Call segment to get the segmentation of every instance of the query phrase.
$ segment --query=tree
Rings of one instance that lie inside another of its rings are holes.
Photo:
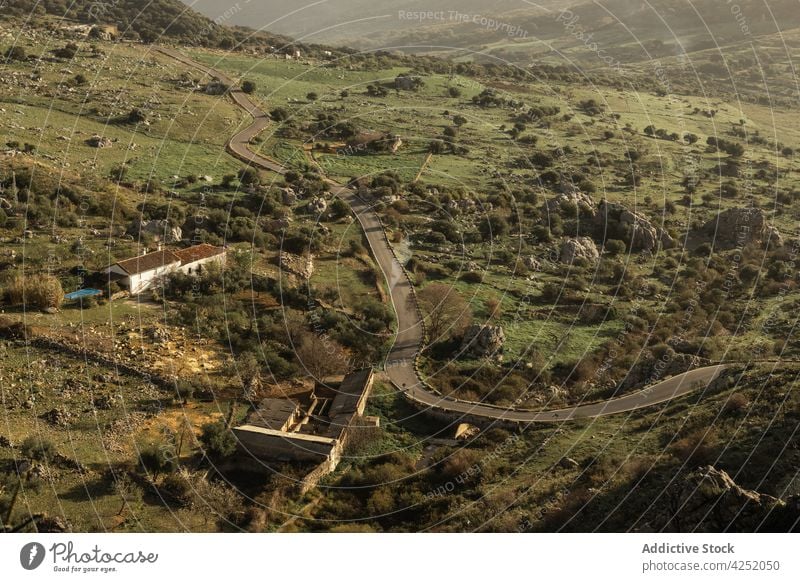
[[[257,170],[251,167],[247,167],[242,169],[238,172],[238,178],[241,184],[245,186],[256,186],[260,184],[260,178]]]
[[[317,93],[315,92],[309,92],[306,96],[306,100],[313,102],[313,101],[317,101],[319,97]]]
[[[345,201],[340,198],[336,198],[332,203],[329,211],[333,219],[339,219],[349,215],[350,213],[350,207]]]
[[[419,305],[424,313],[430,342],[444,341],[447,337],[458,337],[472,321],[472,315],[468,304],[457,290],[443,284],[430,284],[418,293]]]
[[[457,98],[461,96],[462,95],[462,91],[457,87],[449,87],[448,90],[448,95],[453,98]]]
[[[203,425],[199,439],[202,444],[205,455],[212,459],[217,460],[222,459],[231,455],[235,452],[237,443],[236,439],[224,421],[221,420],[216,422]]]
[[[684,140],[689,144],[696,144],[699,139],[699,138],[696,134],[692,133],[688,133],[684,135]]]
[[[253,94],[257,90],[257,86],[255,82],[251,80],[244,80],[241,85],[241,89],[243,93],[249,94]]]
[[[505,218],[495,212],[487,216],[479,225],[479,229],[481,236],[484,241],[487,241],[504,236],[509,233],[509,225]]]
[[[290,116],[289,112],[283,108],[275,108],[270,113],[271,118],[275,121],[280,122],[288,120]]]
[[[314,379],[320,380],[328,377],[346,372],[349,366],[349,358],[344,348],[331,338],[327,336],[321,336],[311,333],[305,333],[301,338],[296,350],[296,356],[302,365]]]
[[[179,380],[176,385],[176,393],[183,403],[183,404],[187,404],[189,399],[193,397],[196,390],[195,385],[191,381],[187,380]]]
[[[654,125],[649,125],[644,129],[644,133],[649,136],[654,136],[656,132],[656,129]]]
[[[68,60],[72,60],[76,56],[79,49],[78,45],[74,43],[69,43],[61,48],[55,49],[51,51],[56,57]]]
[[[160,474],[174,471],[177,467],[177,456],[174,449],[170,443],[153,443],[141,448],[139,455],[139,461],[142,468],[148,473],[152,475],[153,480],[156,480]]]
[[[133,108],[129,113],[127,117],[127,122],[133,124],[137,124],[145,122],[147,119],[145,112],[139,108]]]

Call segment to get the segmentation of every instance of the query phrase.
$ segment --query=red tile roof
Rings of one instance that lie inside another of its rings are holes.
[[[116,265],[130,275],[135,275],[154,270],[180,261],[181,260],[174,252],[167,250],[162,250],[139,256],[116,263]]]
[[[179,258],[183,265],[189,264],[197,261],[214,257],[225,253],[227,249],[220,247],[216,247],[206,243],[183,249],[174,251],[174,254]]]

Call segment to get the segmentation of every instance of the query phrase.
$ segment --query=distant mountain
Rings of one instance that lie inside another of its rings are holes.
[[[336,42],[356,46],[367,36],[400,31],[413,31],[421,26],[434,25],[444,26],[475,17],[497,18],[523,9],[528,14],[542,12],[537,6],[546,8],[564,4],[566,0],[494,0],[490,2],[483,0],[255,0],[235,4],[233,8],[228,3],[221,3],[216,0],[182,0],[188,5],[217,21],[264,29],[288,35],[310,42]],[[418,18],[407,13],[435,13],[432,18]]]
[[[405,47],[408,52],[458,53],[460,48],[470,54],[478,50],[488,58],[498,58],[518,63],[528,63],[548,55],[557,59],[566,54],[583,62],[583,66],[604,65],[596,56],[601,51],[606,62],[634,63],[737,43],[748,42],[757,36],[777,34],[800,26],[800,11],[796,0],[737,0],[736,4],[710,0],[599,0],[592,3],[581,0],[362,0],[256,0],[231,6],[212,0],[182,0],[217,21],[238,24],[275,31],[313,42],[333,42],[361,48]],[[413,12],[425,12],[425,18],[417,18]]]

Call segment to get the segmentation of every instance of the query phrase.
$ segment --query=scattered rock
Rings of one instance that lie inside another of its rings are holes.
[[[541,271],[541,264],[539,260],[532,256],[524,257],[523,263],[528,270],[535,271]]]
[[[599,260],[600,254],[593,240],[587,237],[577,237],[568,239],[562,244],[560,252],[560,261],[565,264],[573,264],[577,259],[582,259],[594,264]]]
[[[675,242],[669,234],[663,229],[654,225],[641,214],[631,211],[622,205],[603,201],[599,205],[595,219],[599,228],[606,230],[610,222],[618,222],[625,234],[625,241],[629,249],[635,251],[645,251],[654,252],[662,248],[667,249],[672,248]]]
[[[139,234],[138,229],[142,232],[154,235],[157,239],[167,243],[176,243],[181,241],[183,233],[180,227],[171,225],[168,220],[152,220],[141,224],[135,223],[129,228],[128,233],[136,236]]]
[[[696,368],[703,367],[709,364],[709,360],[693,354],[677,353],[670,352],[667,356],[657,359],[649,355],[641,358],[628,372],[621,385],[622,389],[643,388],[650,384],[662,381],[672,376],[683,373]]]
[[[113,143],[111,139],[98,135],[94,135],[84,142],[91,147],[100,148],[108,148],[112,147]]]
[[[326,211],[328,206],[326,201],[324,198],[318,197],[309,202],[307,208],[309,212],[316,214],[321,214]]]
[[[288,273],[299,277],[306,280],[310,279],[314,271],[313,254],[306,257],[286,252],[281,252],[279,258],[279,265],[282,270]]]
[[[666,494],[669,503],[660,504],[648,525],[653,531],[672,531],[701,533],[731,531],[769,531],[774,528],[780,529],[783,522],[794,523],[798,516],[797,500],[792,498],[786,501],[755,491],[742,488],[724,471],[710,466],[701,466],[670,486]]]
[[[64,427],[68,426],[70,419],[70,413],[62,409],[55,408],[39,417],[54,426],[60,427]]]
[[[572,206],[591,216],[595,216],[596,208],[594,200],[588,195],[576,189],[571,190],[560,193],[553,198],[545,202],[544,206],[544,210],[547,215],[554,214],[561,214],[562,210],[567,207]]]
[[[476,324],[469,327],[465,333],[461,348],[464,354],[471,357],[480,358],[489,358],[502,360],[502,353],[505,341],[505,336],[503,328],[499,326]]]
[[[767,224],[767,220],[763,211],[758,208],[733,208],[720,212],[716,217],[705,224],[701,229],[701,234],[706,237],[710,237],[715,247],[722,250],[741,247],[754,242],[776,246],[782,246],[784,242],[778,230]]]
[[[466,423],[460,423],[455,432],[454,438],[457,440],[467,440],[476,436],[479,434],[480,430],[479,428],[473,425]]]

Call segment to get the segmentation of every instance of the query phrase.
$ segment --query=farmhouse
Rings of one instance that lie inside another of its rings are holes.
[[[371,367],[348,374],[340,382],[330,386],[317,386],[310,398],[303,406],[293,400],[269,398],[262,400],[258,406],[248,417],[246,423],[233,429],[238,442],[239,452],[243,457],[266,462],[270,461],[312,463],[317,466],[305,484],[310,485],[321,476],[334,470],[340,460],[343,448],[351,431],[363,416],[367,399],[373,387],[374,375]],[[370,424],[370,419],[366,418],[360,424]],[[376,426],[376,419],[371,419],[372,426]]]
[[[224,263],[226,249],[206,244],[202,244],[180,250],[160,250],[118,262],[108,267],[105,272],[110,276],[111,280],[116,281],[133,295],[141,293],[170,273],[181,272],[192,275],[199,275],[209,263]]]

